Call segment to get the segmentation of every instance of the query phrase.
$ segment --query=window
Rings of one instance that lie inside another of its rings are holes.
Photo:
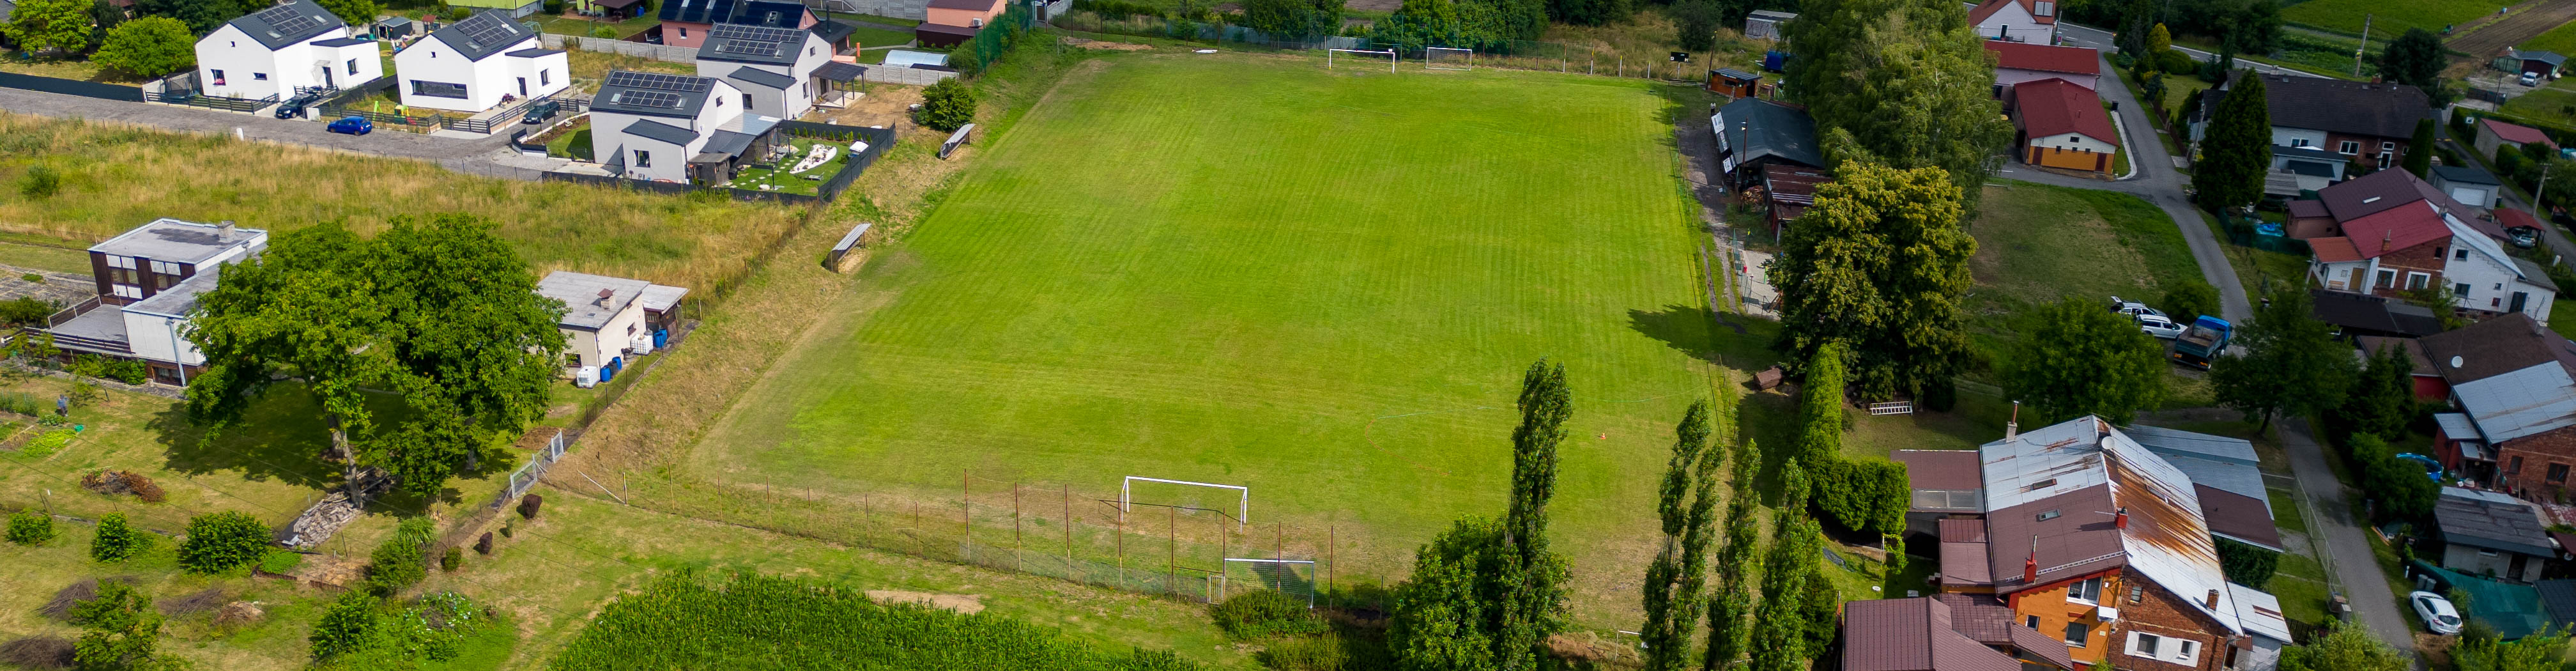
[[[2067,142],[2072,143],[2078,142],[2083,138],[2079,135],[2070,135]]]
[[[2096,577],[2073,583],[2069,586],[2068,599],[2091,603],[2099,601],[2104,582],[2104,578]]]
[[[2042,1],[2034,3],[2034,15],[2041,17],[2053,16],[2055,2]]]
[[[2431,276],[2427,273],[2411,272],[2408,275],[2407,288],[2411,290],[2424,288],[2428,285]]]
[[[634,150],[634,166],[639,168],[646,167],[651,167],[650,156],[648,150]]]
[[[2089,629],[2083,624],[2070,622],[2066,627],[2064,640],[2070,648],[2085,648],[2089,637]]]
[[[2293,139],[2290,145],[2294,148],[2301,148],[2309,146],[2309,141],[2306,139],[2300,138],[2302,139]]]
[[[461,99],[469,98],[467,85],[453,83],[412,80],[412,94],[422,96]]]
[[[541,69],[538,72],[541,85],[550,85],[550,71]]]
[[[2459,299],[2468,299],[2470,295],[2471,286],[2466,283],[2455,283],[2454,292]]]
[[[345,62],[346,74],[354,75],[358,73],[358,59],[350,59]]]
[[[226,84],[224,71],[221,69],[211,69],[210,73],[215,85],[222,85]]]
[[[134,257],[107,255],[106,259],[108,267],[108,275],[111,283],[123,285],[138,285],[142,284],[138,276]]]
[[[152,272],[156,273],[174,275],[180,274],[180,268],[178,264],[170,262],[156,261],[149,261],[149,267]]]
[[[260,73],[254,72],[254,80],[259,81],[265,81],[269,79],[267,73]]]
[[[2034,630],[2038,629],[2040,622],[2039,616],[2035,615],[2027,615],[2025,622],[2026,627]]]
[[[2197,653],[2198,642],[2186,640],[2178,641],[2179,645],[2178,657],[2187,658],[2195,657]]]
[[[2037,514],[2037,521],[2046,521],[2055,519],[2061,516],[2061,511],[2057,510],[2049,510]]]
[[[2379,152],[2384,155],[2396,151],[2396,144],[2392,141],[2384,141],[2380,143]]]
[[[2347,155],[2359,154],[2360,144],[2356,141],[2344,141],[2339,144],[2339,153]]]
[[[752,94],[746,92],[742,94],[742,100],[745,108],[748,109],[754,106]]]
[[[2510,474],[2518,474],[2522,468],[2523,464],[2523,456],[2517,455],[2512,457],[2509,463],[2507,472]]]
[[[688,38],[688,29],[685,27],[681,27],[679,30],[679,37],[684,38]]]
[[[2498,552],[2493,550],[2478,550],[2478,556],[2485,558],[2494,558],[2500,556]]]
[[[2128,600],[2130,604],[2139,604],[2142,600],[2143,586],[2133,585],[2129,591]]]
[[[2057,479],[2051,478],[2031,483],[2021,489],[2025,492],[2034,491],[2052,486],[2057,483]]]
[[[2466,260],[2468,257],[2468,250],[2464,248],[2455,249],[2453,255],[2454,260]]]
[[[2396,272],[2393,270],[2379,270],[2377,276],[2376,288],[2394,288],[2396,281]]]
[[[2162,641],[2162,637],[2151,634],[2132,632],[2128,653],[2134,655],[2150,657],[2156,657]]]
[[[135,299],[143,298],[141,288],[134,286],[121,284],[117,284],[112,287],[114,295],[122,298]]]
[[[2569,464],[2559,463],[2551,463],[2547,471],[2547,481],[2553,483],[2563,483],[2568,479],[2570,468]]]

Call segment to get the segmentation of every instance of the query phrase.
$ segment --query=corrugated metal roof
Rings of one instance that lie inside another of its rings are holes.
[[[2184,453],[2203,458],[2225,461],[2251,466],[2259,465],[2259,457],[2248,440],[2151,426],[2133,425],[2119,430],[2139,444],[2161,455]]]
[[[2476,426],[2465,413],[2436,413],[2434,419],[2444,435],[2454,440],[2483,440],[2483,435],[2479,433]]]
[[[2240,584],[2229,583],[2227,588],[2238,608],[2238,618],[2247,633],[2263,636],[2285,644],[2293,642],[2278,597]]]
[[[2482,434],[2492,442],[2502,442],[2569,426],[2576,426],[2576,379],[2554,360],[2490,377],[2454,384],[2453,391]]]
[[[2445,486],[2434,511],[2442,540],[2449,543],[2549,558],[2558,555],[2534,508],[2517,500],[2479,495],[2488,493]]]
[[[2023,432],[2015,440],[1990,443],[1981,447],[1982,471],[1987,493],[1987,510],[1993,512],[2099,485],[2108,481],[2100,462],[2100,451],[2092,445],[2097,439],[2097,421],[2086,418]]]
[[[2166,462],[2182,472],[2191,483],[2214,488],[2257,500],[2268,500],[2259,469],[2251,464],[2232,463],[2167,453],[2158,453]],[[2263,508],[2269,511],[2268,502]]]

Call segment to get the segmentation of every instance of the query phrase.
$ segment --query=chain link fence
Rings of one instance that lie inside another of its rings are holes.
[[[1053,25],[1075,31],[1172,39],[1213,44],[1229,44],[1292,51],[1320,51],[1326,49],[1393,50],[1409,68],[1422,69],[1428,47],[1472,49],[1474,68],[1498,68],[1679,81],[1703,81],[1721,52],[1685,52],[1689,62],[1676,62],[1666,53],[1651,58],[1611,49],[1552,41],[1496,40],[1473,44],[1463,41],[1437,43],[1344,36],[1316,37],[1278,37],[1245,26],[1146,16],[1108,19],[1084,10],[1054,19]]]

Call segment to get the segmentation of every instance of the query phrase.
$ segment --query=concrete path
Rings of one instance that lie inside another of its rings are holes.
[[[279,120],[267,114],[243,114],[180,106],[110,100],[0,87],[0,110],[48,116],[124,122],[183,131],[229,134],[239,131],[244,138],[377,155],[428,160],[459,172],[523,179],[536,179],[534,172],[494,162],[501,154],[516,154],[507,148],[507,132],[474,139],[435,136],[383,129],[361,137],[327,132],[323,123],[311,120]]]
[[[2324,559],[2329,574],[2355,607],[2356,619],[2385,641],[2411,655],[2414,641],[2412,631],[2402,611],[2402,602],[2393,592],[2375,560],[2366,523],[2357,515],[2358,507],[2328,465],[2321,443],[2313,437],[2305,419],[2280,420],[2280,435],[2296,479],[2316,514],[2310,521],[2311,531],[2317,533],[2330,556]]]

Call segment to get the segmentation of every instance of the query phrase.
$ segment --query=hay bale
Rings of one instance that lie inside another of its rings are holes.
[[[97,597],[98,580],[94,578],[86,578],[75,582],[59,590],[51,600],[39,609],[40,614],[58,620],[69,620],[70,610],[79,603],[91,600]]]
[[[47,671],[73,668],[75,644],[71,639],[53,636],[31,636],[0,643],[0,662],[20,668]]]
[[[264,619],[265,615],[264,610],[251,602],[243,601],[235,601],[224,605],[212,619],[217,626],[243,626],[256,623]]]
[[[189,595],[160,601],[157,607],[164,616],[178,617],[212,610],[224,604],[227,599],[220,587],[211,587]]]

